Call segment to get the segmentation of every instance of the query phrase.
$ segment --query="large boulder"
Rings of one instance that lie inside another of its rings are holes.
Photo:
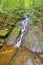
[[[30,30],[29,28],[27,33],[23,38],[23,46],[29,47],[32,52],[38,52],[43,53],[43,32],[41,28],[42,27],[36,26],[32,26],[31,28],[30,26]]]

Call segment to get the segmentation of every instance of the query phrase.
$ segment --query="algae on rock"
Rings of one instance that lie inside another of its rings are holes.
[[[8,29],[3,29],[5,30],[0,30],[0,37],[3,37],[1,38],[8,36],[6,35],[10,32],[9,31]]]
[[[14,27],[13,31],[12,31],[8,37],[7,36],[6,41],[7,45],[12,45],[16,44],[16,40],[18,37],[21,31],[22,30],[18,27]]]

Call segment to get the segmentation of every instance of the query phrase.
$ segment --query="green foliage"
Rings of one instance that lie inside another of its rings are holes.
[[[16,0],[1,0],[0,7],[0,11],[5,12],[10,12],[15,8],[19,6],[18,1]]]
[[[43,0],[33,0],[33,7],[39,9],[39,8],[43,7]]]
[[[30,9],[31,7],[36,8],[40,9],[38,8],[43,9],[43,0],[0,0],[0,11],[5,12],[12,12],[15,8],[26,9]]]
[[[15,20],[18,17],[19,18],[19,15],[22,16],[21,13],[18,10],[20,10],[20,9],[24,9],[24,10],[27,9],[28,10],[29,14],[33,20],[36,19],[39,11],[42,11],[43,12],[43,0],[0,0],[0,12],[5,12],[5,13],[8,13],[8,16],[10,14],[10,16],[15,16]],[[17,10],[15,10],[16,8]],[[11,14],[13,12],[13,14]],[[15,11],[17,11],[15,12]],[[14,10],[15,10],[15,11]],[[14,12],[13,12],[14,11]],[[18,13],[19,12],[19,13]],[[25,13],[25,12],[24,12]],[[16,13],[16,14],[15,14]],[[13,14],[14,14],[14,15]],[[16,17],[17,16],[17,17]]]

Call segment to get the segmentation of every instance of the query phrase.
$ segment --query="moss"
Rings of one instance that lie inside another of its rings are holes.
[[[13,31],[12,30],[12,34],[18,35],[20,32],[20,28],[15,27]]]
[[[0,30],[0,37],[5,37],[9,32],[9,30],[7,29],[3,29],[5,30]]]
[[[21,30],[19,27],[14,27],[13,31],[12,31],[8,37],[7,36],[6,41],[7,45],[15,45],[17,43],[15,43],[20,34]]]
[[[5,42],[5,40],[4,39],[0,39],[0,48],[2,48]]]

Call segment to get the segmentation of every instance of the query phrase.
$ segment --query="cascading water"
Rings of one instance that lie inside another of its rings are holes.
[[[25,19],[20,21],[21,23],[21,33],[20,38],[16,45],[13,46],[18,47],[22,44],[21,43],[22,39],[26,31],[26,29],[29,23],[30,23],[30,20],[26,15]]]
[[[24,16],[22,20],[21,20],[19,25],[18,25],[21,29],[21,33],[18,37],[17,39],[14,34],[13,35],[11,31],[10,35],[6,38],[6,40],[7,45],[12,45],[16,47],[19,47],[21,44],[22,39],[24,35],[27,30],[27,26],[28,27],[30,22],[30,18],[28,16]]]

